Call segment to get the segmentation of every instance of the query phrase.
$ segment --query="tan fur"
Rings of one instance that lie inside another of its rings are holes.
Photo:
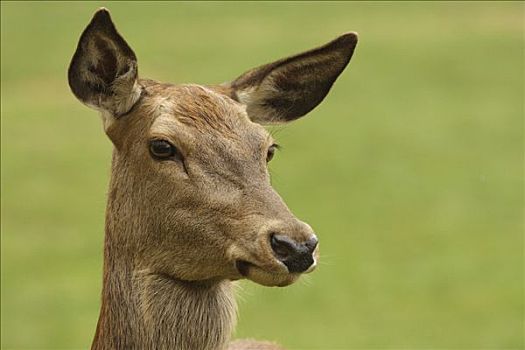
[[[243,109],[237,102],[206,87],[191,85],[174,86],[145,81],[141,84],[146,93],[139,107],[125,119],[116,119],[107,133],[119,148],[114,152],[107,215],[102,309],[93,349],[125,348],[190,349],[222,349],[226,347],[235,322],[235,304],[230,280],[242,278],[233,263],[239,258],[254,263],[253,278],[266,285],[286,285],[296,280],[296,274],[289,274],[274,258],[267,241],[268,231],[284,229],[299,240],[311,236],[311,229],[293,216],[270,185],[263,152],[272,141],[267,132],[247,118]],[[187,166],[191,178],[183,174],[178,164],[157,163],[151,160],[147,148],[147,140],[153,136],[172,140],[194,163]]]
[[[211,86],[167,84],[139,78],[135,54],[116,30],[107,10],[98,11],[82,35],[68,72],[69,86],[80,101],[102,112],[106,133],[114,145],[106,218],[104,253],[104,271],[101,309],[92,350],[124,349],[231,350],[277,350],[282,348],[272,343],[247,340],[228,343],[236,321],[236,308],[232,281],[245,278],[266,286],[286,286],[296,281],[301,272],[313,271],[319,251],[315,244],[309,249],[305,267],[294,271],[272,247],[271,238],[275,233],[302,246],[316,239],[310,226],[296,218],[271,186],[266,161],[273,139],[258,122],[288,121],[298,118],[320,102],[349,60],[356,42],[355,35],[346,34],[321,48],[249,71],[231,83]],[[152,140],[162,140],[175,146],[179,155],[175,158],[160,160],[149,154]]]
[[[285,350],[280,346],[272,342],[265,342],[267,341],[262,342],[249,339],[247,340],[237,340],[232,342],[228,348],[228,350]]]

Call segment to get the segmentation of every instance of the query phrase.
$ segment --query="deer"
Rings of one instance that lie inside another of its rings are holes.
[[[277,343],[251,340],[231,340],[236,321],[235,280],[247,279],[264,286],[288,286],[315,269],[319,259],[318,238],[309,225],[295,217],[271,185],[267,163],[271,160],[278,147],[265,126],[290,122],[304,116],[322,101],[351,59],[357,43],[357,33],[349,32],[322,46],[248,71],[232,81],[216,85],[174,84],[139,78],[136,54],[117,30],[107,9],[100,7],[82,33],[68,70],[68,80],[71,91],[80,102],[100,113],[104,131],[113,146],[110,180],[106,206],[101,307],[92,346],[93,350],[124,349],[231,350],[282,350]]]

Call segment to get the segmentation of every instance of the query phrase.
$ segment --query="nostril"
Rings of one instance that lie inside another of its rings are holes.
[[[318,240],[316,236],[314,234],[313,237],[309,239],[309,240],[305,242],[305,245],[309,252],[312,253],[314,252],[318,244]]]
[[[276,256],[282,263],[286,265],[290,273],[301,273],[307,270],[314,262],[313,253],[318,243],[317,239],[315,235],[307,241],[299,243],[287,236],[274,233],[270,235],[270,242],[272,249]]]
[[[275,253],[280,259],[285,259],[294,254],[296,250],[295,245],[290,239],[285,236],[280,235],[276,234],[272,234],[270,240],[271,245],[272,249]]]

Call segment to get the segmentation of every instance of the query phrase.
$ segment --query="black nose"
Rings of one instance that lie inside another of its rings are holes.
[[[270,240],[271,246],[278,259],[286,265],[290,273],[298,273],[306,271],[314,262],[313,253],[318,243],[318,239],[314,236],[306,242],[299,243],[287,236],[278,234],[272,234]]]

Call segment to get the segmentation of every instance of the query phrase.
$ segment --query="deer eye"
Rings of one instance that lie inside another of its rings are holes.
[[[159,160],[163,160],[172,158],[178,154],[177,149],[170,142],[163,140],[151,140],[149,146],[150,153],[152,157]]]
[[[278,145],[274,144],[270,146],[267,152],[266,162],[267,160],[267,162],[271,161],[274,156],[276,149],[278,149]]]

